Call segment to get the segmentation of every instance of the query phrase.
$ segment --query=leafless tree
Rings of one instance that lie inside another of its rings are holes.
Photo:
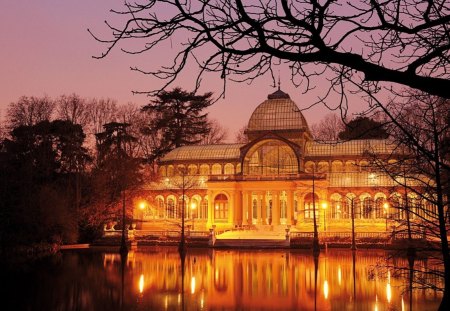
[[[14,128],[22,125],[31,126],[43,121],[51,119],[55,106],[54,101],[47,96],[41,97],[42,98],[31,96],[32,97],[23,96],[16,102],[10,103],[10,104],[7,110],[7,124],[9,128]]]
[[[78,124],[85,128],[87,126],[89,119],[88,109],[87,104],[87,100],[74,93],[73,94],[60,96],[56,101],[56,106],[57,118],[70,121],[74,124]]]
[[[202,137],[200,144],[218,144],[222,143],[227,139],[228,135],[228,131],[222,126],[220,124],[216,119],[208,119],[207,123],[210,130],[210,131],[207,135]]]
[[[89,120],[89,124],[88,129],[86,132],[90,134],[95,134],[99,133],[103,131],[103,125],[111,122],[115,121],[117,112],[117,104],[115,100],[108,98],[103,98],[99,99],[93,99],[88,103],[87,108],[87,112]]]
[[[372,98],[372,107],[383,111],[386,121],[385,125],[391,137],[392,145],[392,154],[389,161],[373,161],[382,171],[389,174],[395,183],[400,197],[392,198],[391,203],[395,210],[402,214],[401,221],[403,228],[411,240],[411,233],[426,233],[428,237],[433,238],[440,242],[440,249],[444,270],[440,274],[444,279],[444,294],[440,310],[447,310],[450,304],[450,260],[449,245],[447,237],[449,218],[450,156],[449,150],[450,132],[450,100],[413,90],[406,90],[396,98],[385,104]]]
[[[323,119],[318,123],[312,125],[311,130],[313,135],[316,140],[325,141],[335,141],[339,140],[338,134],[345,129],[345,125],[341,117],[334,113],[330,113],[325,115]]]
[[[240,128],[236,134],[235,138],[235,142],[238,143],[244,143],[244,144],[249,142],[248,138],[245,132],[246,132],[247,128],[247,125],[244,125],[244,126]]]
[[[434,95],[450,98],[449,60],[450,38],[449,28],[450,16],[450,3],[446,0],[335,1],[331,0],[315,1],[311,0],[295,1],[280,0],[248,1],[236,0],[190,1],[168,0],[162,1],[150,0],[144,2],[126,1],[124,11],[113,11],[121,17],[116,24],[107,22],[112,34],[111,38],[101,38],[90,32],[96,39],[106,45],[104,52],[96,58],[103,58],[118,46],[127,53],[133,54],[146,53],[170,43],[177,50],[172,64],[162,64],[150,69],[134,68],[132,69],[166,80],[164,88],[175,80],[193,61],[199,68],[197,87],[206,72],[219,73],[225,84],[228,78],[240,81],[250,81],[266,73],[273,75],[274,66],[284,64],[290,68],[292,82],[297,86],[303,84],[306,91],[314,87],[314,78],[327,77],[331,86],[324,97],[335,91],[342,95],[341,101],[346,102],[344,83],[351,79],[373,93],[380,90],[381,82],[393,83],[418,89]],[[125,45],[131,39],[135,44]]]

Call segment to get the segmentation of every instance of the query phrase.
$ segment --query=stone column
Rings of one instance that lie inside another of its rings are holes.
[[[242,194],[243,198],[242,207],[242,225],[248,225],[248,212],[250,208],[249,202],[251,202],[251,193],[250,196],[250,201],[249,198],[249,192],[247,191],[243,191]]]
[[[258,192],[256,196],[257,196],[257,224],[262,224],[262,210],[261,206],[262,200],[260,192]]]
[[[234,227],[235,223],[235,216],[236,202],[235,191],[234,191],[230,193],[230,198],[228,201],[228,224]]]
[[[287,207],[286,216],[287,217],[286,224],[288,225],[292,225],[292,219],[294,207],[294,192],[293,190],[289,190],[288,189],[287,194],[286,209]]]
[[[301,226],[304,222],[304,215],[305,217],[304,210],[304,205],[303,194],[297,194],[298,209],[297,218],[297,228],[300,224]]]
[[[266,225],[267,223],[267,208],[268,202],[267,197],[267,193],[264,191],[261,196],[262,196],[262,200],[261,201],[262,203],[261,210],[262,224]]]
[[[272,225],[279,225],[280,223],[280,195],[279,191],[273,191],[272,194]]]
[[[208,191],[207,193],[208,199],[208,207],[207,228],[211,228],[213,224],[213,219],[214,208],[213,195],[212,191]]]

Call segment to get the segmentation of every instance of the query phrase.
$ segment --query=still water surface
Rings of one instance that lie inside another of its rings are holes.
[[[145,250],[130,252],[123,265],[117,253],[96,250],[66,251],[57,256],[6,272],[2,278],[7,287],[2,310],[206,310],[403,310],[436,310],[440,300],[440,293],[429,289],[414,289],[411,294],[410,285],[417,286],[416,280],[424,280],[427,276],[418,272],[412,273],[407,269],[408,259],[400,257],[385,261],[387,253],[380,251],[357,251],[355,256],[348,250],[330,250],[321,253],[316,262],[310,252],[282,250],[275,251],[225,250],[198,249],[189,251],[185,258],[184,269],[178,253],[175,248],[150,248]],[[415,260],[414,267],[426,270],[429,260]],[[395,267],[390,269],[382,268],[387,263]]]

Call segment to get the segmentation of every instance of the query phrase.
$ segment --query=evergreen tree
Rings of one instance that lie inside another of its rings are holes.
[[[210,125],[207,118],[207,114],[202,111],[212,104],[212,93],[209,92],[202,95],[195,95],[194,93],[185,91],[180,88],[176,88],[171,91],[163,91],[154,98],[151,103],[143,107],[143,111],[150,111],[156,114],[156,116],[151,123],[145,130],[148,135],[160,135],[161,139],[160,145],[155,148],[150,161],[160,158],[170,151],[178,147],[197,144],[201,142],[202,138],[209,134],[210,130]]]
[[[365,139],[384,139],[389,136],[386,130],[383,126],[383,123],[372,119],[368,117],[358,117],[345,124],[345,129],[339,133],[338,137],[342,140]]]

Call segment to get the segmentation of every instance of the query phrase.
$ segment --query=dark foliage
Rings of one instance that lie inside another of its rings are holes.
[[[345,129],[339,133],[338,137],[342,140],[365,139],[384,139],[389,136],[382,123],[367,117],[358,117],[345,124]]]
[[[180,88],[176,88],[169,92],[164,91],[157,95],[151,103],[143,107],[143,111],[150,111],[156,113],[156,116],[145,130],[148,135],[161,135],[161,140],[160,145],[153,149],[152,160],[158,159],[175,148],[187,145],[192,145],[200,143],[204,137],[210,133],[211,125],[208,121],[207,114],[202,111],[212,104],[212,93],[206,93],[203,95],[197,95],[185,91]]]

